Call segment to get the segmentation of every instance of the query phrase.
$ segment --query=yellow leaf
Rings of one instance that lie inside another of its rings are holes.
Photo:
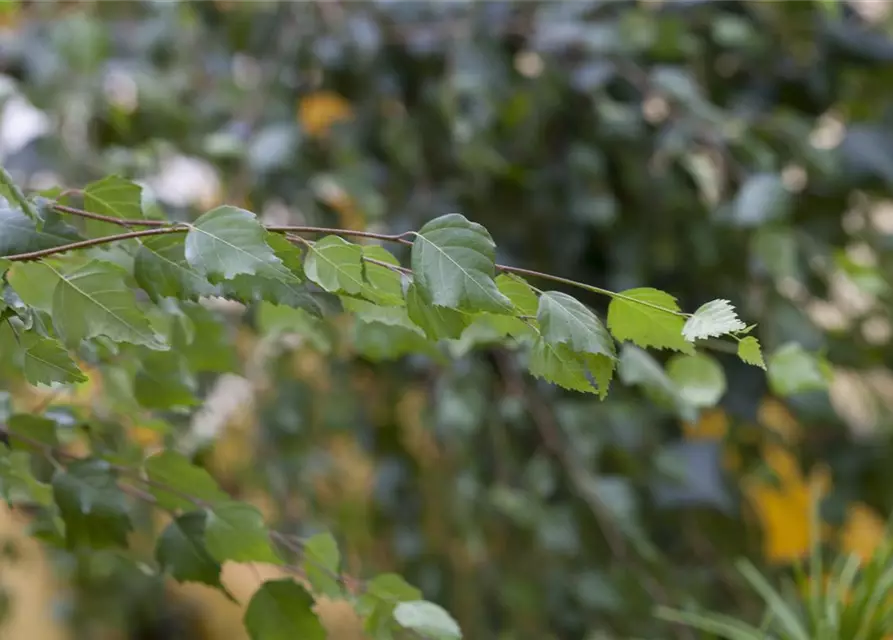
[[[844,552],[857,554],[862,561],[867,561],[874,553],[879,546],[884,541],[886,534],[886,523],[874,510],[862,503],[848,504],[846,520],[841,535],[841,547]]]
[[[729,424],[728,416],[722,409],[714,408],[702,412],[697,423],[683,422],[683,432],[686,439],[691,440],[720,440],[724,438],[728,432]]]
[[[298,105],[298,119],[305,133],[312,137],[325,137],[333,124],[339,121],[352,119],[353,114],[352,107],[344,98],[336,93],[327,91],[321,91],[309,95],[301,100]]]

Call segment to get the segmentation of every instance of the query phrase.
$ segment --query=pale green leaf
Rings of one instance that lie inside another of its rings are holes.
[[[13,451],[0,457],[0,493],[10,505],[23,505],[36,504],[48,507],[53,504],[53,495],[51,486],[38,480],[34,474],[31,461],[31,453],[27,451]]]
[[[417,601],[401,602],[395,608],[393,614],[395,620],[403,627],[424,635],[441,640],[457,639],[462,638],[462,633],[457,623],[448,612],[438,605],[427,601],[419,600]]]
[[[328,236],[314,243],[308,251],[304,266],[305,273],[309,279],[327,291],[332,292],[345,292],[351,294],[359,294],[364,288],[362,256],[363,252],[360,246],[349,242],[337,236]]]
[[[357,353],[370,361],[377,362],[394,360],[411,354],[426,355],[440,362],[445,359],[432,342],[428,340],[415,329],[411,330],[404,327],[384,324],[379,322],[365,322],[357,318],[353,326],[352,338],[353,346]]]
[[[252,275],[267,266],[278,267],[277,271],[285,271],[280,259],[266,241],[266,231],[253,213],[236,207],[225,205],[206,212],[191,225],[185,241],[185,260],[203,275],[212,279],[231,279],[241,274]]]
[[[495,245],[490,235],[483,226],[469,221],[461,214],[448,214],[427,222],[416,235],[412,246],[411,263],[416,283],[426,301],[435,306],[472,311],[487,311],[495,313],[512,313],[513,304],[497,287],[495,281]]]
[[[812,391],[821,391],[826,389],[832,377],[831,368],[825,360],[804,350],[799,344],[791,342],[783,345],[770,355],[767,362],[769,382],[773,391],[779,395],[783,396]]]
[[[57,274],[45,261],[35,261],[33,262],[18,262],[13,264],[7,275],[9,283],[24,302],[29,305],[47,313],[52,313],[53,292],[60,279]]]
[[[393,326],[400,326],[424,336],[423,330],[410,319],[408,309],[404,306],[384,306],[362,299],[346,297],[341,297],[343,308],[364,322],[377,322]]]
[[[219,588],[223,586],[220,580],[221,566],[207,551],[204,540],[205,513],[195,511],[180,515],[169,524],[158,538],[155,552],[155,556],[161,568],[179,582],[196,582]]]
[[[254,594],[244,614],[244,624],[252,640],[326,640],[327,632],[313,611],[314,601],[312,597],[301,585],[291,579],[267,580]]]
[[[396,267],[400,265],[398,260],[388,251],[384,248],[376,245],[364,245],[362,251],[364,274],[366,283],[361,291],[361,295],[368,300],[378,305],[385,306],[401,306],[405,304],[401,273],[397,270],[386,267],[375,262],[390,264]]]
[[[560,292],[550,291],[540,295],[537,319],[541,327],[543,338],[552,345],[567,344],[572,351],[605,356],[612,359],[617,356],[613,340],[604,326],[591,310],[571,296]]]
[[[697,418],[697,408],[682,396],[678,388],[668,375],[662,366],[646,351],[626,343],[621,350],[618,367],[618,373],[621,380],[628,385],[636,385],[641,387],[646,395],[656,404],[673,409],[682,420],[693,421]]]
[[[330,533],[323,533],[312,536],[303,544],[302,567],[307,578],[310,582],[315,593],[338,599],[342,594],[342,590],[338,580],[340,565],[340,553],[336,541]]]
[[[588,393],[597,393],[603,399],[607,394],[615,364],[615,359],[601,354],[576,353],[565,343],[553,344],[539,338],[533,346],[528,366],[531,374],[567,389]]]
[[[693,342],[698,339],[721,336],[725,334],[736,332],[745,329],[745,323],[738,318],[735,309],[728,300],[718,299],[704,304],[685,322],[682,332],[686,340]]]
[[[329,326],[303,309],[298,309],[266,302],[262,302],[258,308],[257,320],[259,329],[266,335],[298,335],[305,339],[319,351],[325,353],[331,352],[332,346],[332,336],[328,333]]]
[[[517,314],[521,315],[534,317],[537,313],[539,302],[537,295],[533,289],[524,279],[519,276],[512,274],[503,273],[496,277],[495,281],[499,290],[511,301]]]
[[[126,342],[146,346],[153,349],[166,349],[167,347],[152,329],[145,315],[140,310],[133,292],[125,283],[126,272],[116,265],[98,260],[93,260],[67,274],[56,271],[59,281],[54,290],[52,318],[56,331],[66,345],[77,346],[82,340],[99,336],[104,336],[115,342]]]
[[[181,454],[171,450],[166,450],[149,456],[145,462],[145,471],[152,484],[147,488],[155,497],[159,505],[166,509],[190,511],[204,504],[228,503],[230,497],[219,488],[218,484],[206,470],[193,464]]]
[[[766,366],[763,357],[760,344],[757,338],[752,336],[748,336],[740,340],[738,344],[737,353],[738,357],[745,363],[757,366],[765,370]]]
[[[630,341],[641,347],[667,348],[688,353],[694,353],[693,345],[684,338],[682,332],[685,320],[682,316],[671,313],[680,311],[676,299],[668,293],[652,288],[638,288],[624,291],[612,299],[608,308],[607,325],[614,337],[620,341]],[[661,307],[670,311],[664,311],[654,307]]]
[[[89,212],[107,216],[129,219],[138,219],[143,218],[141,195],[142,189],[138,184],[116,175],[112,175],[88,184],[84,190],[84,207]]]
[[[725,374],[720,364],[714,358],[702,353],[694,355],[678,355],[671,357],[666,366],[667,374],[678,390],[681,397],[695,407],[710,407],[715,405],[726,391],[727,386]]]
[[[424,331],[425,335],[431,340],[450,339],[455,339],[460,337],[463,331],[469,323],[470,318],[465,314],[455,309],[443,306],[436,306],[427,302],[423,297],[417,284],[413,283],[408,289],[406,295],[406,307],[410,320]]]
[[[143,239],[134,259],[134,276],[139,286],[145,290],[153,300],[169,297],[194,300],[202,296],[219,295],[219,288],[212,284],[190,266],[185,257],[185,238],[178,234],[167,234]]]
[[[24,348],[24,372],[26,380],[33,385],[51,385],[55,383],[73,384],[84,382],[88,379],[81,371],[71,357],[69,353],[60,342],[52,338],[38,336],[32,333],[27,333],[23,338]]]
[[[238,502],[225,502],[208,509],[205,530],[205,543],[210,554],[220,563],[229,560],[237,562],[263,562],[282,565],[282,560],[272,548],[269,538],[269,532],[259,511],[249,504]]]

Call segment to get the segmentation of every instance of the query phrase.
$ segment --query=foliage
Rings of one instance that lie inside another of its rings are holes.
[[[9,172],[0,214],[4,280],[0,368],[11,451],[2,458],[3,492],[13,504],[28,506],[35,535],[55,550],[72,628],[84,638],[156,617],[166,576],[215,586],[241,600],[224,576],[232,558],[261,558],[300,580],[255,590],[254,634],[275,616],[310,631],[327,597],[350,602],[372,635],[388,636],[401,621],[424,633],[451,632],[442,609],[472,638],[691,637],[688,629],[651,616],[654,605],[717,610],[757,625],[764,606],[731,567],[743,555],[772,579],[809,550],[808,484],[821,478],[826,543],[843,551],[874,548],[883,533],[863,525],[890,510],[890,258],[889,17],[864,18],[846,2],[581,2],[528,3],[6,3],[2,15],[0,153]],[[276,609],[281,598],[303,603],[294,613]]]

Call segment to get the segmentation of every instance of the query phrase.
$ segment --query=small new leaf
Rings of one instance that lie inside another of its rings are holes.
[[[265,240],[266,231],[252,212],[232,206],[220,206],[205,213],[191,225],[185,241],[185,257],[187,262],[205,276],[215,279],[231,279],[241,274],[253,275],[267,265],[281,265],[281,261]]]
[[[766,366],[763,357],[760,344],[757,338],[752,336],[747,336],[738,343],[737,355],[745,363],[757,366],[765,370]]]
[[[362,258],[363,252],[360,246],[346,241],[338,236],[328,236],[313,244],[312,248],[308,252],[304,265],[304,269],[309,279],[327,291],[332,292],[345,292],[351,294],[359,294],[364,287]]]
[[[704,304],[684,323],[682,333],[686,340],[693,342],[698,339],[721,336],[726,334],[744,330],[746,326],[737,316],[735,309],[728,300],[718,299]]]
[[[483,226],[469,221],[461,214],[448,214],[430,221],[416,234],[411,253],[411,264],[416,283],[425,299],[436,306],[473,311],[487,311],[495,313],[511,313],[513,308],[511,301],[497,288],[495,281],[495,245],[490,235]]]
[[[668,348],[690,354],[695,352],[693,345],[684,338],[682,332],[685,320],[682,316],[674,313],[680,311],[676,299],[668,293],[652,288],[638,288],[621,292],[619,296],[612,299],[608,308],[607,327],[618,341],[630,341],[643,348],[652,347],[660,349]],[[662,307],[664,311],[654,307]]]
[[[417,601],[401,602],[395,608],[393,614],[395,620],[403,627],[414,631],[426,637],[431,637],[443,640],[462,639],[462,634],[458,624],[446,610],[434,603],[421,600]]]
[[[336,540],[329,532],[313,536],[304,543],[302,567],[315,593],[338,599],[342,594],[342,590],[338,581],[340,560],[340,555]]]
[[[253,595],[244,615],[243,621],[252,640],[326,640],[327,636],[325,629],[313,611],[314,601],[312,596],[300,585],[292,579],[267,580]]]
[[[230,560],[237,562],[263,562],[282,565],[282,560],[276,553],[270,543],[268,530],[259,511],[249,504],[237,502],[225,502],[207,510],[207,516],[205,528],[205,543],[210,554],[219,562]]]

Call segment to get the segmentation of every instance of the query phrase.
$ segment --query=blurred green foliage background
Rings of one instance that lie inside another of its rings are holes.
[[[152,411],[180,389],[172,379],[128,401],[129,372],[110,365],[91,372],[91,382],[66,395],[7,385],[6,399],[23,408],[52,403],[61,414],[100,425],[105,438],[131,438],[145,448],[173,441],[198,453],[230,493],[258,504],[273,521],[336,532],[353,575],[396,570],[455,615],[469,639],[695,638],[652,617],[655,604],[710,607],[753,620],[762,606],[731,567],[744,554],[771,572],[783,572],[809,549],[810,485],[822,491],[823,538],[833,547],[868,555],[878,542],[893,502],[890,277],[893,261],[893,6],[888,2],[650,1],[370,2],[6,2],[0,4],[0,161],[32,189],[73,188],[114,172],[145,184],[149,202],[186,219],[220,202],[255,210],[265,221],[401,233],[454,210],[490,229],[504,262],[618,290],[649,285],[672,293],[688,311],[715,297],[732,301],[776,362],[769,375],[721,352],[727,387],[716,407],[697,406],[672,389],[617,383],[606,401],[570,394],[528,378],[509,351],[488,347],[488,335],[471,335],[450,345],[452,358],[402,356],[413,347],[391,332],[344,324],[350,344],[334,339],[330,331],[268,306],[247,314],[238,305],[209,304],[203,313],[228,318],[227,333],[199,314],[198,387],[194,412]],[[108,554],[86,559],[48,557],[59,584],[40,606],[57,611],[62,638],[237,638],[224,600],[167,585]],[[16,624],[17,582],[7,578],[8,624]],[[230,577],[251,592],[261,575],[248,571]],[[835,374],[830,383],[808,353],[821,353]],[[341,624],[332,610],[333,638],[360,637]],[[603,313],[607,301],[593,297],[584,301]]]

